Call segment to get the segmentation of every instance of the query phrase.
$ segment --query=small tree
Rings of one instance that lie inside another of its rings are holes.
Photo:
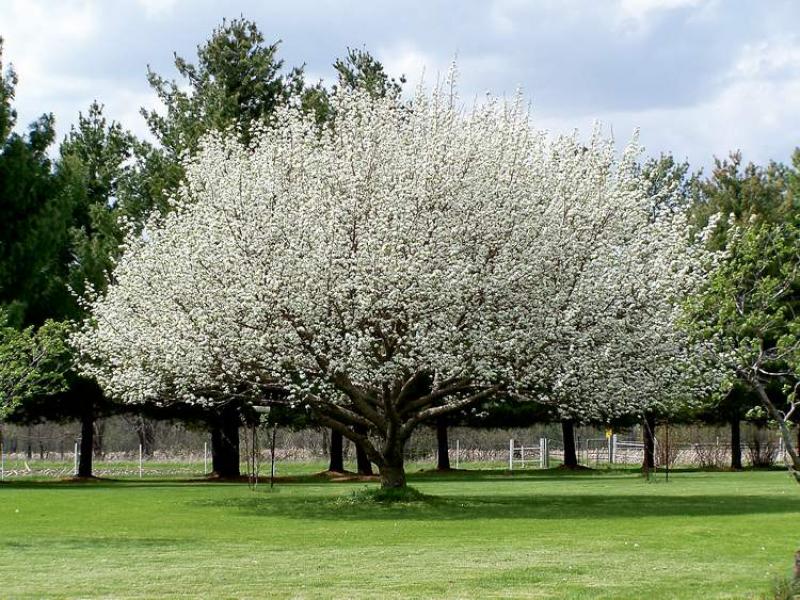
[[[800,245],[800,228],[796,216],[788,222],[774,224],[758,223],[733,228],[728,235],[726,260],[722,261],[707,284],[704,294],[692,300],[689,326],[696,335],[713,343],[719,363],[727,370],[731,385],[737,377],[753,389],[769,415],[779,426],[790,459],[788,467],[800,484],[800,461],[790,430],[790,422],[798,406],[797,392],[800,385],[800,320],[798,313],[800,294],[800,259],[797,250]],[[768,385],[776,380],[784,384],[786,405],[776,401],[767,391]]]

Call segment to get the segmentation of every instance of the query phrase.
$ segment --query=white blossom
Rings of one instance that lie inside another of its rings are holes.
[[[368,425],[382,442],[367,448],[382,470],[402,464],[402,445],[418,422],[501,390],[540,397],[583,419],[642,409],[642,398],[667,385],[678,384],[691,356],[674,327],[682,297],[696,285],[703,257],[689,244],[684,214],[678,210],[652,218],[655,199],[646,197],[635,165],[640,151],[635,141],[618,157],[614,144],[597,129],[587,141],[575,135],[552,138],[532,126],[520,96],[511,102],[491,100],[465,113],[451,96],[436,90],[403,106],[356,92],[335,94],[335,125],[321,130],[295,106],[279,109],[271,126],[256,134],[249,148],[224,133],[207,136],[198,155],[187,163],[187,179],[169,216],[148,225],[148,236],[130,237],[106,296],[92,301],[92,322],[73,341],[82,353],[82,368],[114,396],[130,403],[147,400],[213,402],[239,394],[257,397],[278,386],[291,398],[314,407],[333,425]]]

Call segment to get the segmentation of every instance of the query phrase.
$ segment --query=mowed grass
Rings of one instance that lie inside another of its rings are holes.
[[[353,494],[367,484],[310,481],[249,490],[248,485],[151,480],[85,483],[10,482],[0,485],[0,598],[429,598],[752,598],[769,591],[771,580],[789,575],[793,553],[800,543],[800,490],[784,472],[680,473],[648,483],[633,472],[566,473],[541,471],[506,473],[500,471],[412,475],[411,483],[430,498],[418,503],[386,506],[353,501]]]

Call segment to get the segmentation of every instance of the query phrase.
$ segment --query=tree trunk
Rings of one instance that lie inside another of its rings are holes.
[[[731,434],[731,470],[742,470],[741,438],[741,434],[740,421],[737,415],[730,420]]]
[[[577,469],[578,465],[574,426],[574,421],[570,419],[561,420],[563,446],[564,454],[563,466],[570,469]]]
[[[236,406],[226,406],[217,415],[211,425],[212,453],[212,462],[213,474],[221,478],[240,478],[239,436],[240,416]]]
[[[800,456],[794,448],[789,427],[783,416],[777,409],[770,399],[763,385],[756,380],[753,384],[763,404],[767,409],[768,413],[772,419],[778,422],[779,427],[784,443],[785,451],[789,456],[789,461],[787,461],[787,467],[797,483],[800,484]]]
[[[655,435],[656,421],[654,413],[646,413],[642,422],[643,434],[643,444],[644,456],[642,468],[645,472],[655,469]]]
[[[379,468],[381,483],[381,487],[385,489],[392,488],[401,488],[406,487],[406,478],[404,468],[404,442],[398,441],[391,442],[387,441],[385,445],[381,463],[379,464]]]
[[[330,458],[328,471],[331,472],[340,473],[344,472],[343,443],[343,435],[339,432],[331,429],[330,444]]]
[[[398,465],[385,463],[379,467],[381,484],[381,488],[385,489],[394,488],[401,488],[406,487],[406,479],[403,465],[402,462]]]
[[[82,415],[81,422],[81,434],[78,470],[78,477],[93,477],[94,425],[94,414],[89,410]]]
[[[361,444],[354,442],[356,450],[356,457],[358,474],[365,476],[372,476],[373,474],[372,464]],[[356,426],[354,428],[356,432],[362,435],[366,435],[366,428]]]
[[[136,432],[140,446],[141,445],[143,455],[149,457],[153,455],[155,442],[155,428],[150,420],[140,415],[136,419]]]
[[[437,417],[436,422],[437,450],[437,470],[443,471],[447,471],[451,470],[449,455],[448,427],[446,418],[442,417]]]

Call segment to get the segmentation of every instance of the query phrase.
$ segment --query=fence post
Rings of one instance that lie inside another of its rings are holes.
[[[143,451],[142,444],[139,444],[139,477],[141,480],[143,473]]]
[[[616,461],[617,457],[617,442],[618,438],[617,434],[612,434],[612,439],[611,437],[612,445],[612,456],[613,458],[612,462]]]
[[[512,437],[509,441],[509,471],[513,471],[513,461],[514,445],[514,441]]]
[[[539,447],[540,453],[540,468],[542,469],[546,468],[546,438],[540,438],[539,443],[540,449]]]
[[[207,466],[208,458],[207,442],[205,442],[204,445],[204,475],[208,475],[208,470]]]
[[[3,438],[2,431],[0,431],[0,481],[4,481],[4,442]]]
[[[460,440],[456,440],[456,453],[455,460],[456,468],[458,471],[459,467],[460,447]]]
[[[545,437],[545,468],[549,468],[550,464],[550,456],[549,443],[549,439]]]
[[[79,446],[79,442],[80,441],[76,440],[74,446],[74,461],[73,476],[77,476],[78,474],[78,466]]]
[[[614,441],[614,434],[613,434],[607,438],[608,456],[608,461],[610,465],[614,463],[615,456],[614,455],[615,446]]]

